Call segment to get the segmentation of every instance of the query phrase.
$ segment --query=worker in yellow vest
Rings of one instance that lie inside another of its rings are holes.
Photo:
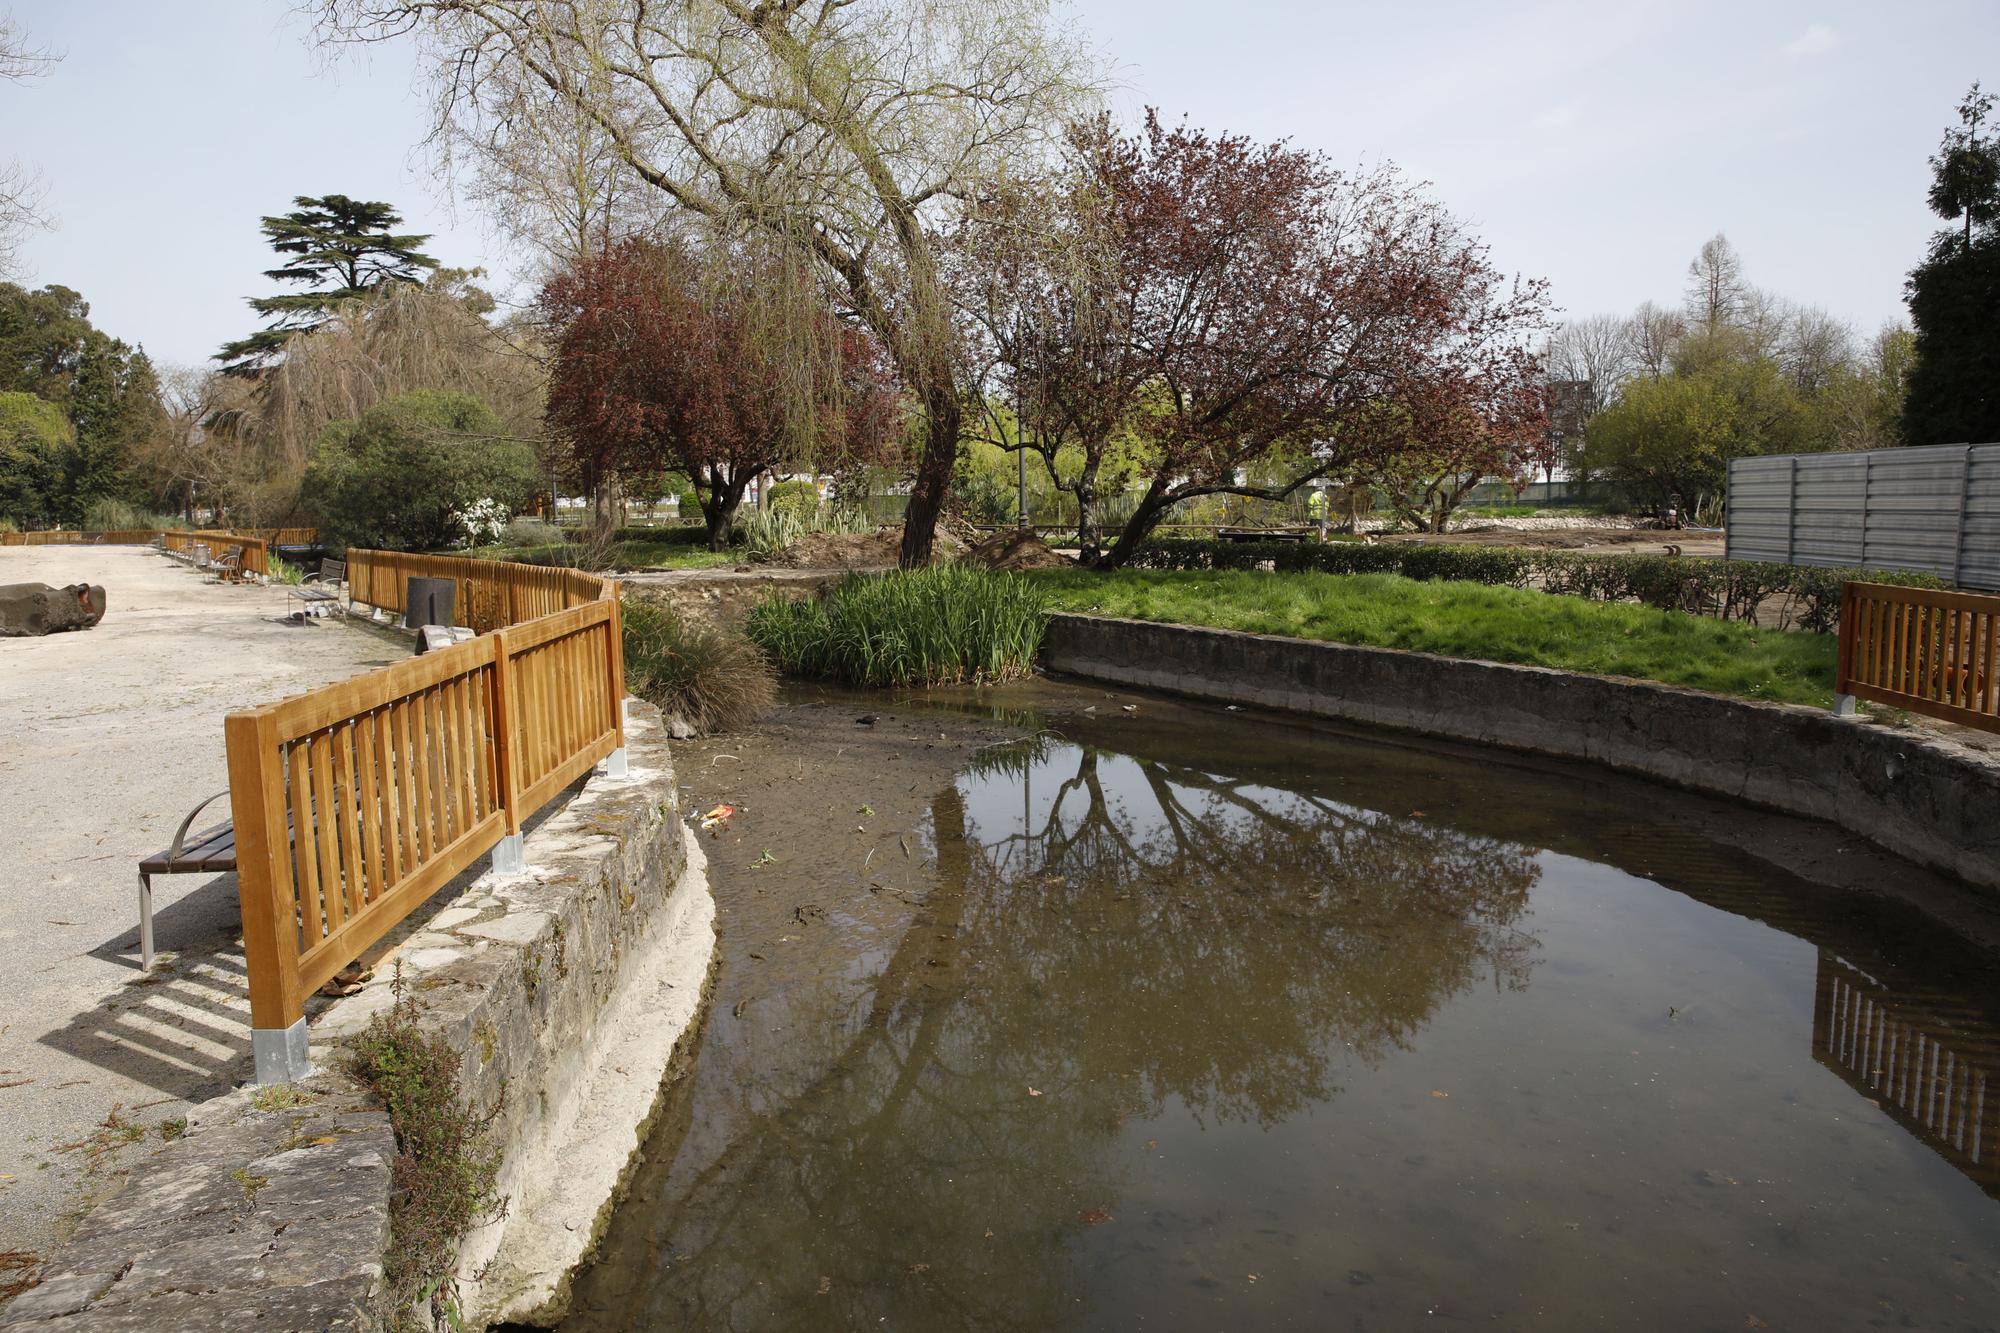
[[[1309,521],[1317,528],[1317,540],[1322,543],[1326,542],[1327,532],[1327,513],[1328,505],[1325,489],[1320,486],[1314,486],[1309,491],[1306,504]]]

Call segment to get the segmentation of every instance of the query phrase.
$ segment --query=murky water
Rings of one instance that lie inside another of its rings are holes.
[[[1995,1328],[2000,1307],[2000,989],[1988,962],[1912,911],[1813,882],[1775,865],[1765,824],[1710,841],[1714,804],[1569,767],[1286,726],[1146,700],[1080,712],[1082,694],[1043,703],[1035,737],[974,750],[931,786],[917,766],[881,783],[923,812],[878,860],[830,844],[801,871],[814,903],[718,856],[727,958],[697,1069],[580,1291],[569,1329],[818,1329]],[[818,777],[795,786],[861,832],[876,812],[841,742],[856,709],[829,706],[827,726],[789,742]],[[895,724],[941,740],[955,722],[903,709]],[[1831,856],[1842,834],[1788,821],[1790,836]]]

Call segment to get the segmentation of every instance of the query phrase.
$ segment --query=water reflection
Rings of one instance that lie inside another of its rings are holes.
[[[674,1225],[638,1281],[598,1283],[599,1310],[575,1325],[639,1327],[672,1320],[706,1328],[832,1328],[889,1322],[917,1328],[1048,1329],[1075,1317],[1084,1283],[1066,1281],[1076,1236],[1118,1216],[1143,1141],[1127,1129],[1163,1119],[1274,1124],[1336,1097],[1344,1061],[1371,1062],[1413,1040],[1441,1001],[1479,981],[1504,989],[1526,985],[1534,941],[1517,925],[1539,870],[1519,846],[1149,760],[1046,741],[990,754],[931,804],[939,875],[924,912],[886,967],[861,1031],[813,1088],[741,1130],[730,1150],[673,1200]],[[791,1028],[816,1027],[814,1014],[793,1013]]]
[[[1977,1014],[1941,995],[1922,997],[1901,995],[1846,960],[1821,949],[1818,960],[1812,1035],[1813,1056],[1992,1196],[2000,1200],[2000,1052],[2000,1035]]]
[[[1139,715],[1063,713],[1054,732],[980,751],[950,782],[910,788],[928,819],[851,886],[814,881],[825,924],[779,924],[722,980],[684,1135],[664,1133],[580,1289],[570,1329],[725,1328],[1406,1327],[1453,1319],[1509,1327],[1977,1327],[2000,1302],[2000,1211],[1994,1210],[2000,1028],[1991,970],[1912,918],[1800,879],[1717,837],[1714,808],[1655,789],[1578,782],[1577,772],[1229,720],[1221,726],[1149,704]],[[832,762],[853,733],[840,716],[787,761]],[[723,876],[732,911],[772,904],[768,879]],[[870,771],[829,769],[843,813],[866,798]],[[833,937],[838,964],[802,970],[782,952]],[[781,899],[761,920],[791,923],[795,899]]]

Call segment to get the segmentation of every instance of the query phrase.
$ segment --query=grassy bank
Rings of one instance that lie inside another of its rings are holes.
[[[1416,651],[1657,681],[1757,700],[1826,705],[1832,698],[1837,645],[1831,636],[1775,630],[1621,603],[1592,602],[1530,590],[1455,582],[1415,581],[1397,576],[1237,571],[1123,571],[1107,574],[1065,569],[1030,576],[1048,594],[1052,609]]]
[[[616,567],[622,569],[703,569],[744,563],[744,554],[741,550],[713,552],[701,546],[691,546],[682,541],[622,539],[612,545],[611,558]],[[474,557],[546,565],[575,564],[577,557],[575,547],[557,544],[536,546],[486,546],[455,553]]]

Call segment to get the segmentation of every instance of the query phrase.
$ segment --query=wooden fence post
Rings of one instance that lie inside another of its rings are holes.
[[[252,1043],[257,1082],[261,1084],[291,1082],[311,1073],[299,967],[299,945],[294,913],[283,761],[272,715],[262,710],[225,717],[225,740],[238,864],[238,891],[252,1013]]]
[[[608,646],[609,689],[618,749],[622,751],[625,745],[624,713],[625,683],[623,664],[622,623],[622,585],[616,580],[609,582],[611,614],[608,624],[609,641]]]
[[[1848,581],[1842,583],[1840,616],[1838,628],[1836,691],[1833,709],[1836,716],[1854,716],[1857,711],[1856,698],[1851,692],[1856,641],[1861,624],[1854,582]]]

